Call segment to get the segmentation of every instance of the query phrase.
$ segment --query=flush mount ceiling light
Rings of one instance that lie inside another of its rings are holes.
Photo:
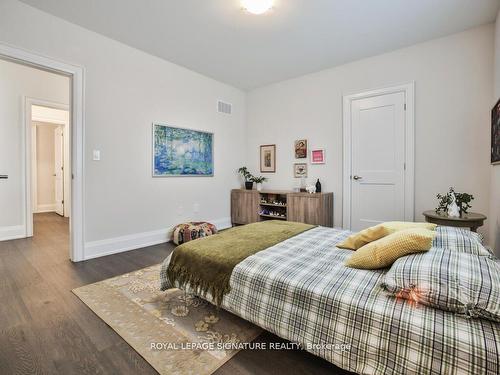
[[[264,13],[271,9],[273,5],[273,0],[241,0],[241,3],[244,9],[253,14],[259,15]]]

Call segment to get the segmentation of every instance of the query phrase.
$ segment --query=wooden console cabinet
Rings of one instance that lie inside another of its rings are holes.
[[[259,194],[255,194],[254,190],[247,190],[239,189],[237,190],[232,190],[231,195],[231,220],[233,224],[247,224],[259,221]]]
[[[293,221],[330,227],[333,227],[333,193],[314,193],[314,194],[285,191],[265,190],[261,191],[253,190],[235,189],[231,191],[231,218],[233,225],[249,224],[250,223],[272,219]]]

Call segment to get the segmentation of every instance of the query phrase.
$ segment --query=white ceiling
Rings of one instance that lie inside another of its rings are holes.
[[[476,26],[494,21],[499,5],[499,0],[276,0],[273,11],[260,16],[252,15],[240,9],[240,0],[20,0],[25,3],[109,37],[200,73],[243,89],[249,89],[301,75],[457,32]]]

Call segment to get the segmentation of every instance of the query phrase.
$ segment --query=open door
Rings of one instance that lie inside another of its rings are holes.
[[[55,187],[55,210],[58,215],[64,216],[64,131],[62,126],[60,126],[55,129],[54,135],[55,139],[54,145],[55,149],[54,155],[55,157],[54,169]]]

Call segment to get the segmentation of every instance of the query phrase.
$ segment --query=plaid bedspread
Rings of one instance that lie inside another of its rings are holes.
[[[386,271],[358,270],[342,266],[352,251],[335,248],[335,244],[348,236],[351,232],[318,227],[262,251],[246,259],[235,267],[230,281],[231,292],[224,297],[222,307],[247,320],[281,337],[299,344],[306,350],[327,360],[344,369],[362,374],[500,374],[500,324],[482,319],[467,319],[459,315],[393,298],[385,293],[379,284]],[[163,265],[161,275],[163,288],[170,287],[164,276],[169,259]]]

